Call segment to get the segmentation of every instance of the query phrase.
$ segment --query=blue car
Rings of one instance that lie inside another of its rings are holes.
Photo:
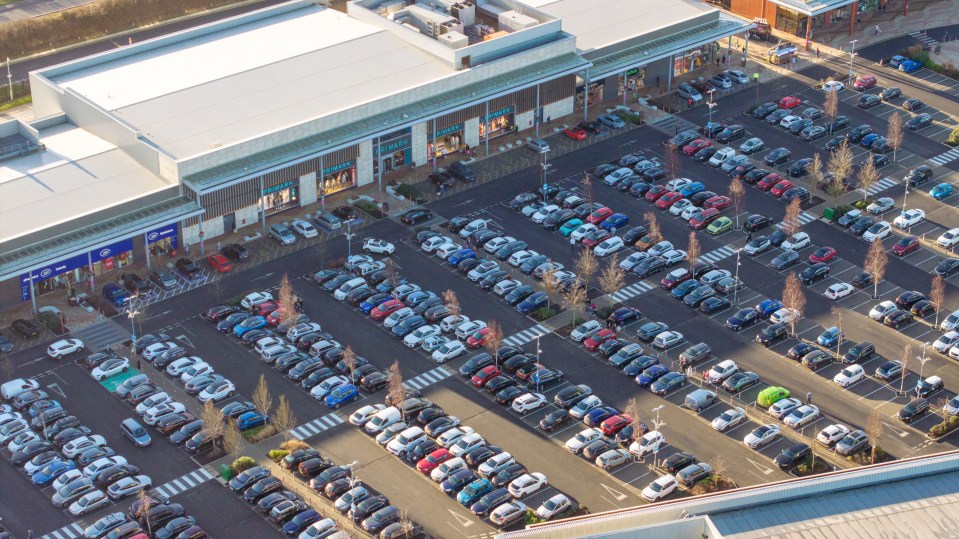
[[[770,317],[774,313],[784,307],[782,301],[771,299],[765,299],[756,306],[756,310],[758,311],[761,318],[766,319]]]
[[[608,320],[624,325],[637,321],[642,317],[641,311],[639,309],[628,307],[621,307],[608,316]]]
[[[389,295],[385,295],[381,296],[380,294],[385,294],[385,292],[374,295],[360,303],[360,308],[364,314],[369,314],[372,309],[385,302],[393,298]]]
[[[942,200],[947,197],[951,195],[953,191],[953,185],[946,183],[940,183],[933,188],[930,192],[931,197],[937,200]]]
[[[659,359],[653,356],[643,355],[627,364],[624,368],[623,373],[628,376],[635,377],[639,376],[648,368],[659,363]]]
[[[882,136],[876,133],[872,133],[864,136],[861,140],[861,145],[866,148],[870,148],[875,140]]]
[[[476,258],[476,254],[473,250],[468,248],[464,248],[457,251],[451,254],[447,259],[448,264],[452,267],[457,267],[463,260],[472,259]]]
[[[254,316],[248,318],[236,325],[233,329],[234,336],[241,337],[247,332],[256,329],[260,329],[267,326],[267,321],[265,317],[261,316]]]
[[[684,197],[688,198],[695,194],[705,190],[705,185],[700,182],[693,182],[680,190],[680,194]]]
[[[834,326],[827,329],[817,338],[817,342],[822,346],[829,347],[836,345],[840,338],[845,336],[844,334],[838,327]]]
[[[457,501],[465,507],[469,508],[483,496],[494,489],[489,479],[482,478],[474,481],[465,487],[457,496]]]
[[[888,64],[891,67],[895,69],[899,68],[902,63],[909,60],[905,57],[900,55],[896,55],[891,57]]]
[[[670,372],[652,384],[650,388],[652,392],[658,395],[664,395],[675,389],[682,387],[686,383],[686,378],[685,374],[677,372]]]
[[[601,407],[589,411],[583,421],[588,426],[597,426],[610,417],[616,415],[620,412],[611,406],[601,406]]]
[[[614,228],[620,229],[629,223],[629,217],[622,213],[615,213],[600,223],[600,227],[606,230],[610,230]]]
[[[128,291],[114,283],[108,283],[103,286],[102,293],[103,297],[112,303],[115,307],[121,307],[126,304],[130,296]]]
[[[663,376],[670,372],[668,368],[660,364],[654,364],[638,375],[635,379],[636,383],[644,387],[649,386]]]
[[[322,515],[313,509],[308,509],[299,513],[283,525],[283,530],[286,535],[291,536],[297,536],[311,525],[321,519]]]
[[[76,464],[71,460],[62,460],[58,459],[53,461],[38,471],[34,473],[31,479],[34,485],[41,487],[47,486],[54,481],[57,477],[70,470],[76,469]]]
[[[50,400],[44,399],[31,404],[28,410],[28,415],[32,418],[37,417],[41,413],[46,410],[62,408],[62,405],[56,400]]]
[[[357,387],[352,384],[345,384],[335,388],[326,396],[324,401],[327,406],[332,409],[336,409],[345,404],[356,400],[360,397]]]
[[[375,287],[378,293],[385,293],[390,292],[396,287],[407,283],[407,280],[404,278],[399,278],[394,281],[393,279],[387,279]]]
[[[901,62],[898,68],[901,72],[910,73],[917,71],[922,68],[922,63],[912,60],[906,60]]]
[[[250,411],[242,414],[237,418],[236,423],[238,430],[243,431],[248,430],[260,426],[265,425],[267,416],[257,411]]]
[[[524,314],[528,314],[546,305],[548,301],[548,295],[544,292],[536,292],[528,297],[517,305],[517,310]]]

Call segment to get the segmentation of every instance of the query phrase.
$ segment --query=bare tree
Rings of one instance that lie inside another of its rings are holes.
[[[592,197],[593,199],[592,179],[590,175],[586,172],[582,181],[583,190],[587,203],[591,204],[593,202]]]
[[[297,318],[297,312],[295,306],[296,302],[296,298],[292,288],[292,285],[287,275],[283,274],[278,292],[278,303],[281,316],[280,321],[281,324],[292,324]]]
[[[850,176],[853,166],[854,156],[846,141],[843,141],[835,151],[831,155],[826,167],[828,171],[832,174],[834,178],[838,178],[843,182]]]
[[[587,294],[588,301],[588,291],[592,277],[599,270],[599,262],[593,251],[587,248],[581,251],[575,262],[576,273],[582,278]]]
[[[807,169],[814,186],[820,186],[823,182],[825,175],[824,168],[820,154],[816,151],[813,155],[813,160]]]
[[[893,162],[897,162],[896,155],[898,150],[901,146],[903,141],[902,119],[898,111],[895,111],[888,119],[888,129],[886,138],[890,146],[893,150]]]
[[[932,279],[930,294],[930,300],[936,310],[936,315],[934,328],[939,329],[939,323],[940,311],[945,298],[944,280],[941,275],[937,275]]]
[[[876,454],[877,447],[884,428],[882,418],[878,410],[872,409],[868,417],[865,430],[869,437],[871,449],[871,464],[875,464]]]
[[[744,203],[745,191],[743,183],[740,176],[735,176],[731,181],[729,187],[729,196],[732,201],[732,205],[736,213],[735,221],[737,230],[739,227],[739,213],[740,215]]]
[[[824,115],[830,124],[834,121],[838,113],[838,105],[839,101],[837,92],[828,92],[825,94],[824,107]],[[830,125],[830,134],[832,134],[832,126]]]
[[[586,295],[586,288],[582,281],[578,279],[563,293],[563,299],[565,307],[573,312],[574,325],[578,317],[578,312],[585,307],[587,298]]]
[[[355,371],[357,364],[357,357],[351,346],[347,346],[343,353],[343,360],[345,364],[349,370],[351,383],[356,383],[355,376]]]
[[[888,255],[884,248],[882,238],[876,238],[871,244],[867,252],[866,259],[864,263],[864,270],[872,275],[874,286],[874,291],[873,298],[878,298],[878,285],[883,278],[888,264]]]
[[[252,396],[252,401],[259,411],[268,416],[273,404],[272,397],[265,379],[265,375],[261,374],[257,385]]]
[[[614,255],[604,269],[599,279],[601,288],[606,294],[612,294],[621,289],[625,282],[625,270],[618,264],[618,255]]]
[[[900,358],[900,362],[902,366],[901,377],[900,393],[903,394],[905,393],[904,386],[908,373],[908,366],[912,351],[912,347],[911,343],[907,343]]]
[[[833,316],[836,317],[837,323],[836,327],[839,329],[839,334],[836,343],[836,357],[838,360],[842,360],[841,348],[844,338],[842,311],[839,307],[832,307],[830,311]]]
[[[386,260],[386,268],[389,276],[388,278],[390,283],[393,288],[396,288],[400,283],[400,277],[395,264],[391,258]],[[316,245],[321,246],[326,246],[326,242],[321,242]]]
[[[644,219],[648,229],[647,233],[654,243],[661,241],[663,237],[662,233],[656,214],[651,211],[644,213]]]
[[[202,432],[212,440],[213,448],[215,449],[219,440],[223,439],[225,425],[222,412],[214,406],[213,401],[209,401],[204,405],[201,417],[203,424]]]
[[[635,397],[631,397],[628,401],[624,411],[625,414],[630,417],[631,421],[630,425],[633,427],[631,438],[635,440],[641,439],[644,434],[640,426],[642,423],[641,414],[641,410]]]
[[[241,433],[234,423],[232,422],[224,426],[223,443],[224,449],[231,457],[234,460],[240,456],[244,449],[244,439]]]
[[[144,519],[147,527],[148,535],[152,536],[152,524],[150,520],[150,510],[152,507],[152,500],[145,488],[137,493],[137,501],[138,505],[136,517]]]
[[[786,208],[785,215],[783,221],[783,231],[786,235],[791,236],[795,234],[799,231],[801,225],[799,219],[800,215],[802,212],[801,203],[798,198],[793,198]]]
[[[557,268],[549,261],[549,266],[546,272],[543,274],[541,283],[546,294],[547,298],[547,308],[550,308],[554,297],[560,286],[557,276]]]
[[[880,175],[874,165],[871,156],[866,159],[864,163],[860,168],[857,177],[859,188],[863,195],[864,201],[868,196],[868,191],[879,179]]]
[[[783,294],[783,306],[794,311],[793,316],[790,317],[790,333],[795,334],[795,329],[799,318],[803,315],[806,303],[806,298],[800,282],[793,271],[789,275],[786,279]]]
[[[501,327],[495,320],[491,320],[487,326],[489,330],[486,336],[486,346],[493,356],[498,366],[498,353],[502,345],[504,337]]]
[[[679,148],[675,145],[670,144],[666,153],[667,167],[671,180],[679,177],[682,165],[681,156],[680,158]]]
[[[406,396],[406,389],[403,383],[403,378],[399,366],[398,361],[396,361],[389,367],[388,382],[388,394],[393,405],[397,406],[405,400]]]
[[[690,271],[694,271],[695,267],[698,262],[701,255],[701,248],[695,231],[690,231],[688,240],[687,253],[687,257],[690,267]]]
[[[275,413],[272,422],[275,428],[284,435],[284,440],[289,440],[292,429],[296,426],[297,420],[285,395],[281,394],[279,398],[279,402]]]
[[[443,300],[446,306],[449,310],[452,316],[459,317],[461,314],[461,307],[456,294],[452,289],[447,289],[443,294]]]

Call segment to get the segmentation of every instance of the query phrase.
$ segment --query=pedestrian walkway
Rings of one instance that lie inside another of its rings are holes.
[[[674,135],[680,132],[692,129],[694,130],[698,127],[691,122],[676,115],[672,114],[666,114],[650,120],[649,125],[666,134]]]
[[[452,372],[446,368],[441,366],[431,370],[405,381],[405,385],[417,390],[421,390],[424,388],[434,384],[452,375]]]
[[[614,302],[623,302],[631,298],[639,295],[654,288],[653,286],[643,281],[638,282],[623,288],[616,292],[610,295]]]
[[[937,165],[942,166],[959,158],[959,148],[954,148],[939,155],[929,158],[929,160]]]
[[[533,340],[544,335],[551,333],[551,330],[541,324],[537,324],[537,325],[502,340],[502,344],[505,345],[520,347]]]
[[[72,332],[71,336],[84,342],[85,349],[92,351],[98,351],[106,349],[118,344],[131,340],[131,333],[129,328],[125,328],[112,319],[105,319]]]
[[[804,225],[817,219],[816,217],[806,212],[802,212],[798,217],[799,225]],[[779,228],[785,228],[785,223],[781,222],[776,225]]]
[[[300,440],[304,440],[312,436],[317,435],[338,425],[344,422],[336,413],[331,413],[294,428],[290,431],[290,435]]]
[[[923,43],[924,47],[929,48],[933,48],[941,42],[933,38],[929,37],[925,31],[916,31],[909,33],[909,35]]]
[[[898,184],[898,182],[891,178],[886,177],[879,180],[873,185],[869,187],[866,191],[867,196],[871,196],[881,192],[894,186]]]
[[[73,523],[51,532],[42,536],[41,539],[72,539],[82,537],[84,536],[84,528],[78,523]]]
[[[170,481],[153,489],[156,492],[168,498],[176,495],[198,486],[214,478],[214,475],[205,468],[200,468],[192,472]]]
[[[722,246],[714,250],[700,256],[700,260],[714,264],[719,261],[729,257],[735,254],[736,250],[728,246]]]

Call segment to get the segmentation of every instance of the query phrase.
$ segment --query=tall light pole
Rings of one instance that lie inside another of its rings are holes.
[[[355,461],[349,465],[351,472],[349,482],[350,490],[352,491],[360,481],[356,478],[355,474],[355,470],[353,468],[359,461]],[[356,505],[355,498],[355,494],[351,492],[350,509],[349,517],[351,525],[355,525],[355,511]]]
[[[344,235],[347,240],[348,246],[348,261],[351,256],[351,240],[356,234],[351,231],[351,226],[352,220],[347,220],[346,223],[347,227],[347,231],[345,235]]]
[[[734,280],[734,305],[738,306],[738,298],[739,280],[738,275],[741,264],[740,260],[742,248],[736,250],[736,264]]]
[[[712,100],[713,94],[715,90],[710,90],[708,93],[710,99],[707,103],[708,111],[708,121],[707,126],[710,126],[712,123],[712,118],[713,110],[718,104]],[[707,131],[707,138],[709,138]]]
[[[10,60],[8,56],[6,59],[7,75],[10,100],[12,101],[14,99],[14,95],[12,83],[12,74],[10,68]]]
[[[660,405],[651,410],[651,412],[655,412],[656,416],[654,420],[654,426],[656,431],[659,431],[660,427],[665,424],[660,422],[660,412],[666,405]],[[661,443],[653,450],[653,454],[654,458],[653,465],[658,467],[658,452],[660,448]],[[659,435],[662,435],[661,431]]]
[[[849,77],[847,86],[852,86],[853,68],[853,59],[855,55],[854,48],[855,50],[855,45],[858,40],[852,40],[848,43],[850,43],[849,72]]]
[[[902,207],[902,211],[906,211],[906,204],[907,198],[909,191],[909,182],[907,179],[904,183],[905,188],[903,198]]]
[[[131,327],[131,348],[135,350],[135,344],[136,339],[135,322],[135,318],[141,311],[134,309],[133,305],[133,301],[137,296],[134,295],[129,297],[127,301],[129,309],[126,316],[130,319]]]
[[[536,340],[536,388],[538,392],[540,389],[540,383],[541,379],[540,374],[541,365],[540,360],[541,351],[540,342],[540,336],[537,336],[535,340]]]
[[[922,345],[922,355],[917,357],[920,363],[920,368],[919,379],[920,383],[923,379],[923,374],[924,366],[929,359],[932,358],[927,358],[926,353],[926,349],[928,345],[929,347],[930,342],[924,342]],[[917,384],[917,390],[918,388],[918,382]]]
[[[541,166],[542,170],[542,186],[543,198],[544,204],[548,202],[547,188],[548,186],[547,173],[550,166],[547,162],[547,154],[549,153],[549,149],[545,151],[541,152],[542,158]]]

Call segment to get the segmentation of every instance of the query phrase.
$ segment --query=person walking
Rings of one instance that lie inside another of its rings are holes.
[[[806,404],[811,404],[813,396],[811,392],[807,392],[806,399]]]
[[[820,52],[820,50],[818,46],[816,49],[817,60],[818,59],[821,57]]]
[[[752,241],[752,231],[748,231],[746,239],[747,243]]]
[[[572,237],[571,236],[569,240],[571,251],[571,252],[575,252],[576,244],[576,240]]]
[[[874,35],[878,35],[877,36],[881,33],[881,30],[878,24],[874,26]]]

